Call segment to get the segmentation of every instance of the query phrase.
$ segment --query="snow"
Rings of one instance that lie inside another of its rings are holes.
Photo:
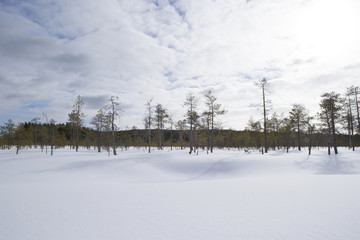
[[[197,239],[211,240],[216,239],[328,239],[360,239],[360,155],[358,150],[354,152],[347,149],[340,149],[340,154],[328,156],[325,149],[314,149],[312,155],[308,158],[306,150],[299,152],[294,150],[288,154],[283,151],[272,151],[264,155],[256,151],[249,153],[235,149],[227,150],[217,150],[212,154],[200,151],[199,155],[189,155],[186,150],[173,150],[153,151],[150,155],[143,149],[131,149],[127,151],[119,151],[118,156],[108,156],[106,152],[102,153],[84,149],[77,153],[69,149],[57,149],[54,156],[47,155],[38,149],[22,150],[19,155],[15,155],[15,149],[0,151],[0,239],[26,239],[30,240],[55,239],[96,239],[157,240],[170,239],[174,240]]]

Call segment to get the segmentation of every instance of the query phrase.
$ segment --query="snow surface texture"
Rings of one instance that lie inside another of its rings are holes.
[[[82,150],[77,153],[69,149],[57,150],[54,156],[47,155],[38,149],[22,150],[18,156],[13,150],[0,150],[0,239],[13,240],[83,239],[166,240],[179,240],[280,239],[302,240],[307,239],[360,239],[360,153],[341,148],[339,156],[327,156],[326,149],[314,150],[313,154],[308,158],[306,151],[286,153],[282,151],[271,152],[265,155],[258,152],[247,153],[236,150],[215,150],[214,154],[189,155],[186,150],[171,150],[155,151],[148,155],[144,149],[134,149],[119,152],[117,156],[107,156],[107,153],[98,153],[93,150]]]

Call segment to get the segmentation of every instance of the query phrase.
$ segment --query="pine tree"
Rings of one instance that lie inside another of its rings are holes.
[[[81,96],[79,95],[78,95],[74,104],[72,112],[68,114],[70,125],[71,123],[72,131],[72,136],[75,146],[77,152],[79,148],[79,143],[81,135],[81,131],[83,124],[85,116],[83,112],[84,102]]]
[[[341,116],[340,112],[342,108],[342,104],[344,100],[340,97],[340,94],[333,92],[329,93],[325,93],[321,95],[322,99],[320,104],[321,110],[320,117],[326,124],[328,128],[328,132],[331,137],[331,142],[334,149],[335,154],[339,154],[338,153],[336,138],[336,123],[339,119]],[[330,142],[329,140],[328,146],[330,146]],[[330,154],[329,150],[327,154]]]
[[[298,150],[301,151],[301,133],[307,123],[308,115],[306,111],[305,107],[299,104],[293,104],[293,107],[290,112],[290,119],[292,126],[296,129],[297,135],[298,146]]]
[[[187,112],[185,115],[190,126],[190,132],[189,141],[190,149],[189,154],[191,154],[193,152],[194,148],[194,127],[199,116],[196,112],[198,101],[198,99],[191,92],[187,94],[184,104],[187,108]]]
[[[157,104],[155,107],[155,119],[154,117],[156,128],[157,128],[158,138],[158,149],[161,150],[162,150],[162,146],[163,130],[165,124],[169,116],[167,112],[167,109],[160,104]]]
[[[6,139],[7,144],[7,148],[9,149],[11,148],[13,144],[13,140],[16,127],[15,124],[12,119],[9,119],[8,122],[4,123],[4,125],[0,127],[0,132],[2,136]]]
[[[214,141],[214,129],[216,124],[215,122],[215,118],[220,115],[224,115],[227,111],[223,109],[221,109],[221,104],[216,103],[217,98],[213,95],[211,91],[208,91],[208,92],[204,94],[205,102],[207,109],[204,114],[207,115],[206,121],[208,121],[208,125],[210,129],[210,152],[213,153]]]

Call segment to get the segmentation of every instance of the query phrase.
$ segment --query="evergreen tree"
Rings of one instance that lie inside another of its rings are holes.
[[[92,119],[90,123],[90,124],[94,125],[96,133],[96,140],[98,152],[101,152],[101,147],[103,144],[102,133],[105,129],[106,127],[106,123],[107,117],[105,112],[101,109],[97,111],[97,113]]]
[[[217,116],[225,114],[227,112],[223,109],[221,109],[221,104],[216,103],[217,98],[213,95],[211,91],[208,91],[208,92],[204,94],[205,102],[207,109],[204,114],[207,115],[206,120],[207,124],[210,129],[210,152],[213,153],[214,141],[214,129],[216,125],[215,120]]]
[[[163,130],[165,124],[169,116],[167,112],[167,109],[160,104],[157,104],[155,107],[155,119],[154,117],[156,128],[157,128],[158,142],[158,149],[161,150],[162,150],[162,146]]]
[[[298,150],[301,151],[301,133],[304,128],[307,124],[308,115],[306,111],[305,107],[299,104],[293,104],[293,107],[290,112],[290,120],[292,125],[296,130],[297,134]]]
[[[179,120],[176,124],[176,126],[175,126],[179,133],[180,149],[182,150],[184,146],[184,133],[187,128],[186,127],[186,121],[185,119],[183,120]]]
[[[342,108],[342,104],[344,100],[340,97],[340,94],[333,92],[329,93],[325,93],[321,95],[322,99],[320,104],[321,110],[320,117],[326,124],[328,128],[328,132],[331,137],[331,143],[334,148],[335,155],[339,153],[338,152],[336,138],[336,122],[340,119],[341,115],[340,112]],[[328,145],[330,146],[330,140]],[[330,152],[327,153],[330,154]]]
[[[81,128],[82,128],[85,116],[83,112],[84,102],[81,96],[79,95],[78,95],[74,104],[72,112],[68,114],[70,125],[71,123],[72,131],[72,137],[74,141],[73,144],[75,144],[76,151],[78,151],[79,147],[79,143],[81,135]]]
[[[4,125],[0,127],[0,132],[2,137],[6,139],[7,147],[9,149],[11,148],[13,144],[13,140],[16,127],[15,124],[12,119],[9,119]]]
[[[191,154],[193,152],[194,148],[194,126],[196,126],[196,122],[199,117],[199,116],[196,111],[198,103],[198,101],[197,97],[192,94],[191,92],[187,94],[184,104],[187,108],[187,112],[185,115],[190,126],[190,132],[189,141],[190,149],[189,154]]]

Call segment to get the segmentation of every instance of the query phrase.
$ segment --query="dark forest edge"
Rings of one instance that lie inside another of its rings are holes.
[[[305,146],[310,156],[312,147],[327,147],[330,155],[332,148],[334,153],[338,154],[337,146],[348,147],[354,151],[360,144],[360,116],[358,96],[360,87],[350,86],[344,95],[334,92],[323,93],[319,104],[320,110],[315,116],[310,116],[307,109],[303,105],[295,103],[288,115],[273,113],[269,114],[269,99],[266,95],[269,82],[265,78],[255,83],[261,89],[262,97],[263,119],[255,120],[251,117],[245,130],[239,131],[222,129],[218,117],[227,113],[211,91],[206,92],[201,96],[206,108],[199,109],[199,98],[192,93],[187,94],[183,106],[187,110],[183,120],[174,121],[169,113],[168,109],[159,103],[153,104],[151,98],[145,103],[144,129],[133,128],[129,130],[119,130],[115,123],[120,116],[121,110],[118,96],[111,96],[107,105],[100,109],[90,122],[91,128],[84,126],[85,113],[83,112],[84,102],[82,97],[78,95],[66,123],[57,123],[52,119],[48,120],[47,115],[43,113],[46,119],[46,123],[41,123],[39,118],[35,118],[28,122],[21,122],[16,124],[10,119],[0,127],[0,145],[2,149],[9,149],[15,146],[17,155],[20,149],[27,147],[38,147],[47,151],[48,145],[52,156],[54,149],[69,146],[77,151],[79,147],[94,148],[99,152],[106,150],[117,156],[117,148],[140,147],[147,147],[149,154],[152,147],[156,147],[161,150],[165,147],[189,148],[189,153],[198,153],[198,149],[205,149],[207,153],[212,153],[214,148],[234,148],[245,149],[254,148],[261,149],[262,153],[266,153],[271,150],[297,148],[300,152]]]
[[[28,122],[18,124],[11,135],[1,135],[0,139],[1,149],[9,149],[13,147],[17,148],[17,154],[21,149],[28,148],[38,148],[43,151],[48,151],[51,155],[55,149],[69,147],[76,150],[76,145],[72,138],[73,131],[70,123],[62,124],[36,124]],[[263,132],[247,130],[240,131],[232,130],[214,130],[214,147],[219,149],[228,148],[236,148],[246,150],[255,148],[263,152],[264,141],[263,137]],[[157,129],[152,129],[151,134],[152,142],[149,147],[161,150],[165,148],[173,150],[173,148],[186,149],[190,149],[190,130],[164,130],[159,135]],[[86,127],[82,127],[80,133],[80,139],[78,147],[90,149],[95,149],[99,152],[104,151],[113,152],[112,139],[112,132],[101,132],[101,142],[98,141],[99,133],[95,130]],[[114,135],[115,139],[116,148],[127,149],[131,147],[146,148],[147,150],[149,146],[148,139],[148,129],[134,129],[129,130],[115,131]],[[269,150],[288,150],[292,148],[298,148],[298,137],[297,132],[284,129],[277,131],[268,131],[267,136]],[[328,147],[329,135],[319,132],[315,132],[310,135],[301,132],[301,140],[300,145],[306,152],[310,147]],[[194,137],[194,154],[201,150],[210,150],[206,130],[198,130]],[[353,141],[351,146],[349,144],[349,136],[345,134],[336,134],[337,146],[341,147],[360,147],[360,135],[356,133],[353,137]],[[159,142],[158,137],[162,138],[162,146],[157,145]]]

